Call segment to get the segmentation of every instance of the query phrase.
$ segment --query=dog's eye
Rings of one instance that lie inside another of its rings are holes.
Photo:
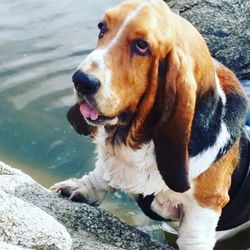
[[[149,45],[145,40],[141,39],[138,40],[137,39],[134,43],[134,47],[133,45],[134,48],[133,48],[136,53],[142,56],[148,55],[150,52]]]
[[[98,27],[100,31],[98,37],[99,39],[103,38],[104,35],[107,30],[107,27],[105,23],[104,22],[100,22],[99,24],[98,22]]]

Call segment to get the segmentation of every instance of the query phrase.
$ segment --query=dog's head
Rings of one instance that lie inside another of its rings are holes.
[[[132,147],[151,138],[154,142],[159,170],[167,184],[174,190],[182,192],[189,188],[187,177],[188,155],[188,146],[195,106],[196,97],[198,92],[206,92],[214,83],[215,73],[210,54],[204,41],[200,35],[192,25],[171,11],[163,0],[129,0],[107,11],[98,25],[100,31],[96,48],[79,66],[73,77],[75,93],[78,104],[77,108],[78,116],[77,120],[86,126],[100,126],[108,124],[117,125],[126,123],[126,117],[132,125],[127,137],[127,141]],[[69,120],[77,121],[72,114]],[[78,119],[80,112],[84,118]],[[133,117],[132,121],[128,119],[129,115]]]
[[[164,58],[173,46],[174,37],[170,15],[170,10],[164,2],[160,1],[133,1],[126,1],[120,5],[107,11],[98,25],[100,30],[97,47],[79,66],[73,77],[75,92],[77,98],[77,102],[81,104],[81,111],[89,124],[96,125],[101,125],[107,123],[119,123],[119,119],[124,118],[124,115],[137,112],[139,104],[143,97],[151,81],[151,76],[157,63]]]

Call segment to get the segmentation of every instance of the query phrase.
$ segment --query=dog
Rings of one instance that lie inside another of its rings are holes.
[[[181,250],[212,250],[217,238],[249,224],[250,214],[250,140],[244,128],[247,112],[247,99],[242,88],[235,75],[227,68],[212,58],[204,40],[198,31],[186,20],[171,11],[163,0],[128,0],[107,11],[98,26],[100,30],[96,49],[87,56],[77,69],[73,76],[74,92],[76,103],[67,114],[68,120],[79,134],[91,136],[97,147],[97,158],[94,170],[79,179],[71,179],[57,183],[50,189],[69,197],[72,201],[84,202],[95,206],[100,204],[108,192],[121,189],[133,195],[138,204],[147,216],[156,220],[166,220],[171,219],[180,221],[177,244]]]

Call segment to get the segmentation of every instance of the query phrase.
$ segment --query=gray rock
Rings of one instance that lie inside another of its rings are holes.
[[[1,202],[0,211],[0,241],[13,243],[15,245],[21,245],[29,248],[42,249],[62,249],[69,250],[72,244],[72,241],[69,234],[66,229],[51,216],[44,212],[40,209],[12,195],[6,193],[0,190],[0,198]]]
[[[110,250],[127,249],[131,250],[138,249],[169,249],[169,250],[174,248],[151,241],[148,235],[130,226],[125,224],[109,213],[99,208],[93,207],[86,204],[73,203],[52,193],[38,184],[31,178],[20,171],[21,170],[14,169],[0,162],[0,188],[5,194],[14,197],[12,198],[22,200],[25,204],[29,203],[30,207],[36,206],[52,216],[58,221],[66,227],[73,241],[71,249],[87,250],[102,250]],[[0,212],[4,208],[1,196],[0,197]],[[53,249],[47,247],[40,249]],[[2,230],[2,226],[0,222],[0,230]],[[11,242],[17,246],[16,242]]]
[[[0,249],[3,250],[30,250],[30,249],[17,246],[15,246],[15,245],[4,242],[0,242]]]
[[[218,60],[233,70],[237,75],[241,79],[245,78],[250,79],[250,5],[250,1],[244,0],[192,0],[194,1],[186,0],[166,0],[169,6],[176,12],[191,22],[200,32],[204,37],[213,56]]]

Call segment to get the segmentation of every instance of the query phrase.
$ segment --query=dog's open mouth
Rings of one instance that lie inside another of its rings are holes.
[[[112,120],[116,117],[110,117],[102,115],[97,109],[87,102],[85,101],[83,101],[80,105],[80,110],[81,114],[85,117],[86,120],[93,124],[100,125],[98,124],[103,124],[108,121]]]

